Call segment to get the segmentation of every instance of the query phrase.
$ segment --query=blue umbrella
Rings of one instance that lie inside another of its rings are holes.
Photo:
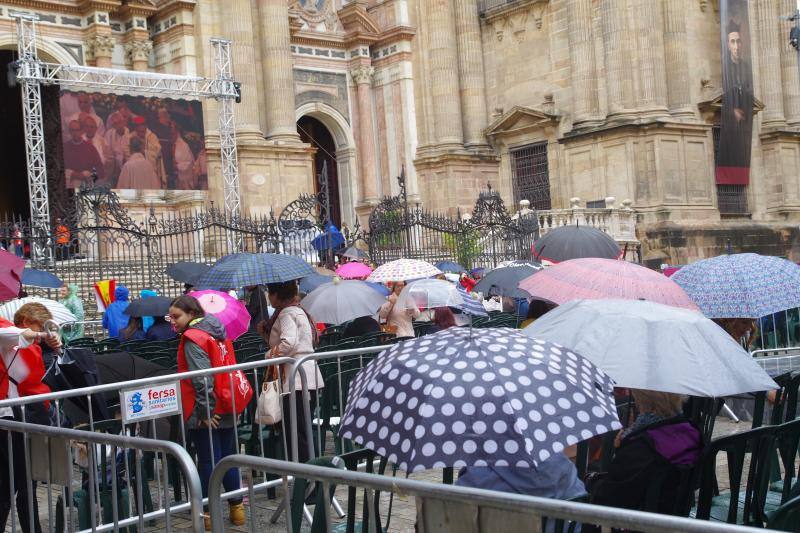
[[[391,290],[385,285],[381,283],[365,281],[365,283],[378,292],[385,296],[389,296],[391,294]]]
[[[24,268],[21,281],[23,285],[45,288],[59,288],[63,286],[63,281],[53,274],[49,272],[31,268]]]
[[[446,272],[458,274],[467,272],[465,268],[459,264],[455,262],[451,261],[443,261],[436,264],[435,266],[443,272]]]
[[[800,267],[789,261],[781,258],[749,253],[725,255],[699,261],[683,267],[671,277],[690,297],[700,308],[704,315],[710,318],[757,318],[800,306]]]
[[[345,245],[345,241],[344,237],[335,225],[331,224],[328,224],[324,233],[316,237],[312,241],[312,246],[315,250],[320,251],[330,249],[328,248],[335,250],[341,248]]]
[[[314,269],[307,263],[300,258],[289,255],[266,253],[238,253],[223,257],[205,274],[197,280],[196,286],[201,289],[227,289],[283,282],[299,279],[315,273]]]
[[[320,273],[315,273],[301,279],[299,283],[299,291],[306,294],[311,292],[321,285],[333,281],[334,276],[319,274]]]

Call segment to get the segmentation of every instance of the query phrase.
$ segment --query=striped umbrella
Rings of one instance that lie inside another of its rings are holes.
[[[45,306],[50,312],[55,322],[60,325],[70,322],[76,322],[77,319],[63,304],[53,300],[37,297],[26,297],[13,300],[0,306],[0,317],[13,321],[14,315],[22,306],[28,303],[39,303]]]
[[[427,278],[442,274],[442,271],[425,261],[412,259],[399,259],[381,265],[371,273],[366,280],[376,282],[383,282],[406,281]]]
[[[518,286],[535,298],[549,301],[560,305],[576,299],[611,299],[645,300],[667,305],[694,310],[698,310],[697,306],[678,284],[662,274],[632,263],[613,259],[593,258],[581,258],[566,261],[542,270],[521,281]]]
[[[197,280],[196,286],[201,289],[228,289],[284,282],[299,279],[313,274],[314,270],[311,266],[300,258],[294,256],[269,253],[238,253],[223,257]]]

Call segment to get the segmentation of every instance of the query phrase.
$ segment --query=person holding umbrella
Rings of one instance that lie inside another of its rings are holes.
[[[197,450],[199,471],[203,497],[207,497],[209,480],[214,465],[224,457],[235,453],[235,427],[238,416],[233,407],[238,411],[246,406],[250,398],[233,397],[241,387],[233,387],[233,393],[223,385],[230,375],[222,373],[213,379],[195,378],[181,380],[181,393],[184,421],[188,429],[187,434]],[[234,349],[222,323],[212,315],[207,315],[196,298],[189,295],[183,295],[173,300],[169,309],[169,316],[175,331],[181,335],[177,358],[178,372],[184,372],[237,364]],[[229,499],[230,519],[232,523],[240,526],[245,524],[245,513],[241,498]],[[232,468],[224,475],[223,482],[226,491],[239,490],[240,484],[238,472]],[[209,530],[210,519],[206,517],[206,526]]]
[[[268,284],[269,301],[275,311],[266,326],[265,336],[271,348],[266,358],[285,357],[300,358],[306,355],[313,353],[318,340],[318,334],[313,319],[299,304],[297,281]],[[297,374],[294,385],[295,390],[294,397],[289,393],[288,369],[283,369],[284,378],[282,384],[283,400],[283,429],[288,441],[292,431],[297,431],[298,441],[298,460],[303,463],[309,460],[307,436],[305,431],[306,423],[304,412],[301,375]],[[318,391],[324,387],[322,375],[315,361],[305,361],[302,366],[307,382],[311,404],[313,405]],[[290,402],[295,402],[298,428],[289,427]]]
[[[418,308],[413,306],[409,306],[405,308],[397,306],[399,296],[405,286],[405,282],[401,281],[390,282],[390,288],[392,292],[388,297],[386,303],[379,309],[379,316],[381,320],[385,320],[388,329],[396,334],[397,338],[406,338],[415,336],[412,320],[420,316],[420,312]]]

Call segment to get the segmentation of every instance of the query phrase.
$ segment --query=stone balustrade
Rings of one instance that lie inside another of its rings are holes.
[[[581,226],[590,226],[602,230],[610,235],[622,246],[628,244],[631,249],[639,244],[636,234],[636,212],[631,208],[632,200],[622,200],[620,207],[616,206],[616,199],[608,196],[605,200],[606,208],[590,208],[582,207],[579,198],[571,198],[570,203],[570,208],[537,211],[540,229],[540,235],[544,235],[551,229],[570,224],[577,224]]]

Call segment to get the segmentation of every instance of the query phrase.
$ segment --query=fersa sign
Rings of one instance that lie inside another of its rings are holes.
[[[159,385],[125,390],[120,391],[120,401],[123,423],[127,423],[173,415],[181,413],[181,407],[179,381]]]

